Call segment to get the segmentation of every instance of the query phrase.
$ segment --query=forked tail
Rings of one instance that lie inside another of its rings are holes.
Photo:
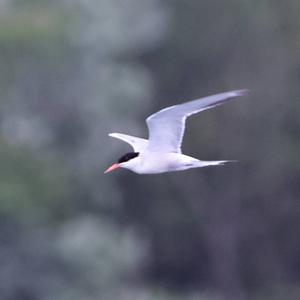
[[[225,163],[232,162],[239,162],[236,160],[222,160],[218,161],[199,161],[199,167],[213,166],[220,165],[224,165]]]

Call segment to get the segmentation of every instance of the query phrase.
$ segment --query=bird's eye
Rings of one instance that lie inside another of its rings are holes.
[[[121,163],[126,162],[138,156],[139,154],[139,152],[129,152],[131,153],[127,153],[121,157],[118,161],[118,163]]]

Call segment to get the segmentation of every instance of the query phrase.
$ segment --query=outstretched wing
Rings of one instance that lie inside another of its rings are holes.
[[[144,150],[147,146],[148,144],[148,140],[141,138],[136,137],[124,134],[118,133],[110,133],[109,136],[119,139],[131,145],[133,148],[135,152],[140,152]]]
[[[150,116],[146,119],[149,131],[149,142],[146,150],[150,152],[172,152],[181,153],[181,146],[184,133],[186,118],[191,115],[216,106],[221,104],[236,97],[245,95],[248,90],[237,90],[218,94],[195,100],[185,103],[165,108]]]

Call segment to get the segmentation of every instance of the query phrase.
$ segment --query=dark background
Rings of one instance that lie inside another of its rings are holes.
[[[9,300],[66,300],[77,299],[132,300],[190,300],[249,299],[257,300],[298,299],[300,295],[300,154],[299,132],[300,128],[300,2],[296,0],[201,0],[62,0],[0,0],[0,299]],[[124,169],[104,176],[104,170],[130,148],[126,144],[108,137],[108,132],[120,132],[147,137],[146,117],[161,108],[211,94],[241,88],[250,88],[249,96],[189,118],[183,146],[184,153],[205,160],[237,159],[239,163],[213,168],[197,169],[169,174],[139,176]]]

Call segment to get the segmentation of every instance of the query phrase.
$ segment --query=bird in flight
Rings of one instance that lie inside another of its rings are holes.
[[[209,166],[222,165],[229,160],[208,161],[204,161],[182,154],[181,150],[181,146],[185,128],[185,122],[187,117],[222,104],[225,102],[246,94],[248,90],[236,90],[213,95],[181,104],[168,107],[161,110],[149,116],[146,120],[149,132],[149,140],[120,133],[110,133],[109,136],[119,139],[131,145],[134,151],[125,154],[115,163],[107,169],[104,173],[110,172],[118,168],[125,168],[139,174],[153,174],[169,172]]]

